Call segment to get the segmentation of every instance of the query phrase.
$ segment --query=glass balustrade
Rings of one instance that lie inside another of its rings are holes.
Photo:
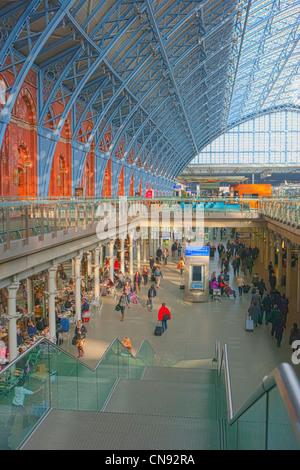
[[[216,350],[219,369],[218,376],[218,398],[220,417],[226,421],[226,446],[228,450],[300,450],[300,434],[299,430],[300,416],[300,385],[293,369],[289,364],[279,364],[269,376],[264,378],[262,383],[254,393],[236,413],[228,412],[231,401],[230,382],[227,352],[218,348]],[[226,404],[224,399],[226,395]]]
[[[6,244],[7,249],[11,249],[11,243],[16,240],[25,240],[25,244],[29,243],[30,237],[38,236],[42,241],[50,232],[55,238],[60,230],[66,232],[73,229],[75,233],[81,230],[95,229],[94,225],[102,219],[105,213],[116,218],[117,223],[125,220],[125,215],[130,220],[130,209],[135,203],[146,205],[148,211],[161,211],[163,207],[168,210],[177,205],[183,210],[189,204],[194,210],[203,209],[206,214],[218,212],[222,214],[243,214],[247,212],[257,213],[259,205],[259,200],[247,201],[235,201],[229,198],[219,199],[185,199],[170,197],[147,200],[131,197],[133,198],[120,198],[81,200],[77,198],[56,200],[51,198],[44,199],[38,198],[30,200],[17,200],[10,198],[0,200],[0,244]],[[133,217],[137,216],[133,209]]]
[[[144,340],[136,358],[122,344],[119,340],[115,339],[101,359],[95,369],[91,369],[58,347],[44,340],[41,341],[0,373],[0,450],[17,449],[34,428],[42,417],[52,408],[59,409],[101,411],[109,397],[117,381],[122,378],[129,379],[140,379],[146,365],[155,365],[155,355],[147,340]]]

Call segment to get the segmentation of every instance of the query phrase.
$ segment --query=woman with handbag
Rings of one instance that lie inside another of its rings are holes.
[[[142,277],[139,271],[136,271],[136,274],[134,276],[134,290],[137,295],[137,290],[141,291],[141,285]]]
[[[170,320],[171,318],[171,314],[165,303],[162,303],[162,307],[159,309],[158,316],[158,321],[161,321],[162,323],[162,331],[164,334],[164,332],[167,328],[167,320]]]
[[[75,330],[75,335],[76,341],[75,346],[77,347],[78,353],[78,358],[83,357],[84,355],[84,350],[83,348],[85,344],[85,340],[87,331],[85,326],[82,324],[81,320],[78,320],[77,323]]]

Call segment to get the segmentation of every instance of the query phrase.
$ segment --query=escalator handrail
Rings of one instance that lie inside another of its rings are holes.
[[[232,399],[231,386],[229,369],[229,365],[227,347],[226,343],[221,349],[221,345],[220,341],[216,341],[216,356],[218,368],[218,376],[219,378],[221,373],[223,362],[224,362],[225,381],[226,393],[227,406],[227,410],[228,422],[233,418],[233,410]]]
[[[300,403],[299,399],[300,393],[300,385],[296,375],[291,365],[287,363],[281,363],[273,369],[273,371],[267,376],[265,376],[261,383],[255,391],[238,411],[237,411],[229,422],[230,426],[239,418],[262,396],[273,388],[277,386],[283,402],[286,408],[292,426],[295,432],[297,438],[300,444]]]
[[[258,399],[275,387],[277,387],[281,396],[282,400],[284,404],[297,440],[300,442],[300,383],[291,365],[287,363],[282,363],[275,367],[271,373],[263,378],[262,382],[236,413],[233,412],[232,399],[227,348],[226,343],[221,349],[221,345],[218,340],[216,343],[216,356],[218,363],[218,376],[219,376],[224,365],[228,418],[228,425],[233,425],[245,412],[251,408]]]

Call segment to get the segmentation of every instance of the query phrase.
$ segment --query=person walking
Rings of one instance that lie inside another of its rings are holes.
[[[75,345],[78,351],[78,358],[83,357],[84,355],[84,349],[85,341],[87,330],[85,326],[83,325],[81,320],[78,320],[77,323],[75,330],[75,335],[76,341]]]
[[[262,309],[264,313],[265,311],[265,324],[267,325],[270,320],[270,316],[272,304],[272,300],[269,294],[267,292],[267,294],[262,300]],[[263,321],[263,313],[262,316],[261,321]]]
[[[154,298],[156,297],[157,293],[157,292],[153,283],[148,291],[148,302],[150,311],[154,310],[153,309]]]
[[[154,269],[153,268],[154,263],[154,259],[151,255],[149,258],[150,270]]]
[[[167,263],[169,255],[168,249],[165,249],[163,253],[163,256],[164,264],[167,265]]]
[[[167,308],[165,303],[162,303],[162,305],[158,313],[158,321],[161,321],[162,323],[162,332],[164,333],[167,329],[167,321],[171,319],[171,314],[169,309]]]
[[[120,297],[119,301],[117,305],[119,306],[121,313],[121,320],[119,321],[123,321],[124,319],[125,313],[125,309],[128,304],[127,298],[125,294],[125,292],[124,291]]]
[[[142,274],[143,280],[144,285],[147,285],[148,279],[148,269],[145,265],[143,268]]]
[[[269,282],[270,283],[270,287],[271,291],[274,291],[276,287],[276,281],[277,283],[276,277],[274,272],[272,272]]]
[[[182,275],[184,267],[184,262],[183,257],[181,257],[178,264],[177,269],[181,270],[180,271],[181,276]]]
[[[181,256],[182,247],[180,243],[179,243],[177,247],[177,253],[179,259]]]
[[[141,292],[141,285],[142,277],[139,271],[136,271],[135,275],[134,276],[134,290],[137,295],[137,291]]]
[[[248,312],[250,317],[253,321],[255,327],[257,327],[258,322],[260,313],[260,309],[255,300],[250,306],[248,310]]]
[[[288,304],[289,306],[289,299],[287,299],[285,294],[283,293],[281,298],[280,301],[279,309],[281,310],[283,318],[284,324],[285,327],[286,325],[287,315],[289,311]]]
[[[274,325],[275,337],[275,338],[277,342],[277,347],[280,347],[285,327],[284,322],[284,318],[282,314],[282,312],[276,320]]]
[[[129,309],[130,307],[130,299],[132,291],[132,289],[130,283],[127,281],[126,280],[124,287],[124,291],[126,298],[128,306]]]
[[[157,265],[155,272],[154,271],[155,282],[158,289],[160,286],[160,282],[162,277],[163,279],[163,275],[161,271]]]
[[[264,292],[266,292],[267,291],[265,283],[263,279],[261,278],[257,285],[257,287],[259,291],[259,293],[263,299]]]
[[[278,319],[281,315],[281,311],[279,309],[277,304],[274,304],[274,305],[271,311],[270,315],[270,319],[272,324],[271,335],[274,336],[275,330],[275,326]]]
[[[157,262],[159,263],[161,262],[162,252],[161,248],[159,247],[156,252]]]
[[[177,249],[177,246],[175,242],[172,244],[172,249],[171,247],[172,253],[172,257],[174,258],[175,257],[175,253]]]
[[[251,303],[252,305],[255,301],[256,303],[260,309],[261,307],[261,297],[259,293],[259,290],[255,288],[252,293],[251,298]]]
[[[240,297],[242,295],[243,291],[243,287],[245,286],[245,282],[243,277],[242,277],[240,273],[237,277],[237,283]]]

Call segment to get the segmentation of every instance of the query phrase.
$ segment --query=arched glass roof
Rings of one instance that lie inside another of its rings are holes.
[[[3,136],[19,91],[30,69],[34,69],[38,76],[39,99],[38,106],[38,128],[42,139],[50,138],[52,152],[68,117],[72,115],[72,146],[83,144],[86,152],[93,143],[98,151],[116,158],[122,148],[122,159],[154,170],[156,174],[175,179],[197,154],[217,137],[243,120],[278,109],[299,109],[300,0],[155,0],[51,0],[11,1],[2,0],[0,8],[0,72],[9,72],[13,78],[8,85],[3,106],[0,111],[0,143]],[[63,104],[63,111],[55,105],[58,101]],[[104,135],[109,135],[109,141],[103,142]]]
[[[251,165],[271,167],[273,165],[300,165],[300,112],[281,111],[280,112],[261,115],[257,118],[248,120],[234,127],[220,136],[202,150],[198,156],[191,163],[191,165],[230,165],[234,166],[239,165],[246,166]]]

